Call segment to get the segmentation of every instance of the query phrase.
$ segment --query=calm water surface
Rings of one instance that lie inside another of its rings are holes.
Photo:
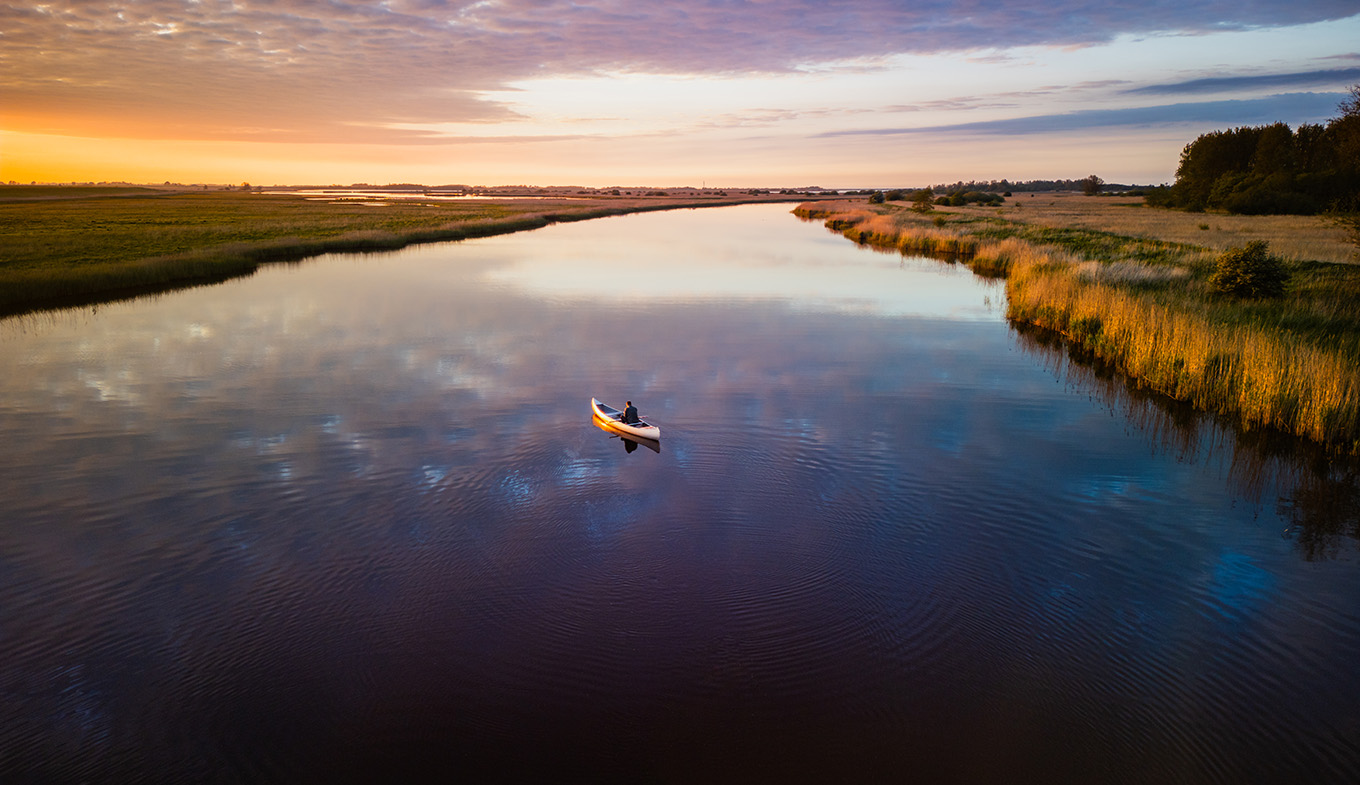
[[[272,267],[248,279],[141,301],[0,322],[0,782],[311,782],[520,779],[661,782],[1340,782],[1360,780],[1360,504],[1355,469],[1234,432],[1136,393],[1004,322],[1004,289],[945,263],[866,252],[775,204],[602,219],[484,240]],[[620,407],[629,398],[664,432],[661,451],[635,450],[591,425],[591,396]]]

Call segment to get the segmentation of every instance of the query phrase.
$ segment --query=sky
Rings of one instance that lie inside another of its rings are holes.
[[[0,0],[0,182],[98,181],[283,184],[417,184],[885,188],[975,180],[1077,179],[1094,173],[1113,183],[1171,183],[1181,149],[1202,133],[1246,124],[1325,122],[1360,76],[1360,3],[1356,0],[1142,0],[1138,3],[1085,0],[409,0],[52,0],[21,4]]]

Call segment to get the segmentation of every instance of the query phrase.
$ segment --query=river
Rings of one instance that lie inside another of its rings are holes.
[[[755,205],[605,218],[512,235],[270,266],[246,279],[144,299],[0,321],[0,780],[8,782],[612,781],[649,782],[1360,782],[1360,503],[1355,468],[1167,404],[1069,356],[1060,344],[1006,323],[1004,285],[943,262],[872,252],[788,214],[789,205]],[[630,399],[663,431],[659,450],[639,449],[591,424],[592,396],[620,408]]]

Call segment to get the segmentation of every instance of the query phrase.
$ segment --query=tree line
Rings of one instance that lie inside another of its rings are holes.
[[[1354,212],[1360,209],[1360,85],[1355,85],[1339,106],[1340,115],[1324,124],[1302,124],[1296,130],[1281,122],[1258,127],[1243,127],[1203,134],[1182,150],[1174,185],[1150,190],[1147,194],[1148,204],[1193,210],[1218,209],[1241,214],[1314,214],[1324,212]]]
[[[932,185],[932,190],[937,193],[983,192],[989,193],[1058,192],[1066,191],[1092,193],[1093,181],[1096,192],[1118,192],[1143,191],[1151,186],[1146,186],[1106,183],[1100,178],[1092,175],[1085,178],[1073,179],[1010,181],[1006,179],[983,181],[960,181],[953,183]]]

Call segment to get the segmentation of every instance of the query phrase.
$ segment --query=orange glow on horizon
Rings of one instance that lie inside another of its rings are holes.
[[[791,141],[767,146],[759,160],[743,160],[743,148],[716,149],[706,156],[688,154],[689,143],[657,145],[643,149],[611,151],[610,146],[590,139],[514,145],[476,144],[422,145],[316,144],[95,138],[0,131],[0,182],[120,182],[141,183],[299,185],[412,182],[425,184],[630,186],[793,187],[900,187],[973,178],[1043,179],[1058,176],[1079,177],[1097,159],[1135,174],[1134,182],[1166,182],[1187,133],[1173,130],[1156,135],[1125,134],[931,139],[910,142],[907,153],[883,162],[883,143],[871,137],[846,140]],[[636,174],[620,175],[620,167]]]

